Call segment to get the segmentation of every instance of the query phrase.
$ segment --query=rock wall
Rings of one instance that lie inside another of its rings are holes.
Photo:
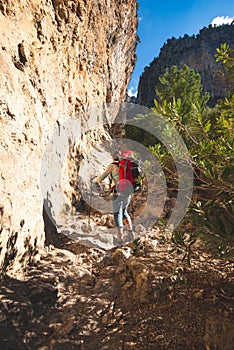
[[[158,57],[153,60],[148,67],[146,67],[140,78],[138,89],[137,103],[151,108],[154,105],[155,89],[159,76],[164,73],[165,69],[174,65],[178,66],[180,69],[185,64],[191,69],[195,69],[201,76],[201,81],[205,91],[209,92],[211,96],[209,103],[212,107],[216,103],[219,98],[223,98],[225,96],[226,82],[217,77],[217,70],[221,68],[221,64],[215,61],[216,48],[220,47],[221,43],[226,43],[230,45],[230,47],[234,48],[234,25],[225,25],[217,27],[211,27],[202,29],[196,37],[186,35],[182,38],[177,39],[175,38],[169,39],[162,48]]]
[[[1,62],[0,75],[0,116],[1,126],[0,145],[1,151],[0,175],[1,189],[0,206],[1,228],[1,247],[0,258],[1,270],[4,272],[10,268],[16,270],[38,256],[45,240],[44,225],[42,214],[43,204],[40,181],[41,163],[48,141],[55,132],[60,133],[61,127],[67,118],[80,118],[79,123],[82,132],[90,121],[85,116],[85,111],[89,106],[123,101],[135,62],[137,17],[136,10],[136,0],[50,0],[6,0],[0,2],[0,15],[1,37],[0,58]]]

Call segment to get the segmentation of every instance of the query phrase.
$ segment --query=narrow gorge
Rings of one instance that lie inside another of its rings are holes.
[[[169,199],[163,171],[158,161],[147,149],[149,172],[141,194],[135,194],[137,205],[130,207],[136,238],[119,247],[113,246],[113,215],[102,215],[98,209],[103,192],[97,194],[96,210],[91,210],[91,194],[95,192],[91,178],[102,170],[116,144],[143,147],[141,143],[124,138],[123,122],[126,118],[125,104],[128,85],[137,59],[136,54],[138,18],[138,0],[0,0],[1,45],[0,50],[0,120],[1,124],[0,147],[0,234],[0,350],[227,350],[232,350],[234,341],[233,292],[233,258],[222,259],[201,240],[195,240],[190,246],[189,235],[191,227],[187,221],[183,227],[185,234],[182,244],[173,241],[172,231],[161,222],[151,225],[151,218],[160,217],[162,210],[168,209],[163,218],[169,213],[176,214],[177,189],[170,189],[174,196]],[[130,117],[140,113],[152,102],[152,82],[147,73],[152,68],[145,68],[139,87],[138,105],[127,103]],[[163,49],[165,62],[175,57],[176,46],[173,41]],[[208,40],[202,41],[203,54],[210,59],[212,53],[205,51]],[[143,207],[144,222],[136,223]],[[192,46],[195,39],[185,38],[187,47]],[[182,204],[185,212],[189,196]],[[182,199],[186,198],[186,191],[182,188]],[[208,73],[214,65],[207,63]],[[194,62],[199,49],[190,59]],[[102,245],[94,244],[97,237]],[[153,169],[151,161],[157,163]],[[145,211],[146,202],[150,204]],[[147,124],[149,136],[151,131]]]

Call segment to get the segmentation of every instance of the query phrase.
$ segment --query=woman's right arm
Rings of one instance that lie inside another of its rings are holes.
[[[110,164],[103,173],[94,179],[93,182],[95,182],[99,183],[103,181],[107,176],[111,174],[113,169],[113,165],[111,164]]]

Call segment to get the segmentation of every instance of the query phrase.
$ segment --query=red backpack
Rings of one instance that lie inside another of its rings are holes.
[[[132,193],[133,191],[133,185],[135,181],[132,170],[134,165],[132,161],[129,159],[123,159],[119,161],[119,185],[118,187],[119,191],[130,190],[132,189]]]

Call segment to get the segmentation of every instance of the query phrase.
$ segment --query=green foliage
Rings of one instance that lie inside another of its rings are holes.
[[[220,48],[217,48],[217,54],[215,55],[216,59],[217,62],[221,62],[223,64],[225,71],[224,75],[225,75],[226,80],[228,83],[228,87],[230,95],[232,95],[234,92],[234,50],[229,47],[230,46],[225,43],[223,44],[221,44]]]
[[[214,56],[217,57],[216,61],[220,61],[224,64],[226,64],[231,61],[231,63],[233,59],[232,54],[234,50],[231,49],[228,44],[224,43],[225,44],[221,44],[220,48],[217,48],[217,54]]]
[[[189,121],[193,117],[194,111],[194,106],[198,105],[202,109],[206,104],[209,99],[209,94],[207,93],[202,94],[201,75],[194,70],[190,70],[186,64],[180,71],[177,66],[173,66],[169,68],[166,68],[165,73],[160,76],[157,84],[155,88],[158,103],[158,105],[156,101],[156,107],[159,107],[159,105],[163,105],[165,109],[169,109],[176,117],[180,116],[180,121],[184,123]]]
[[[207,244],[214,248],[219,252],[220,256],[228,258],[234,257],[234,228],[233,224],[234,220],[234,195],[232,191],[230,191],[227,196],[223,195],[221,199],[219,195],[213,197],[202,204],[200,201],[194,202],[190,209],[193,214],[192,218],[197,224],[194,229],[194,231],[197,231],[202,238],[207,242]]]
[[[189,266],[191,266],[191,262],[192,246],[196,241],[197,240],[197,236],[194,234],[189,235],[182,231],[178,230],[177,230],[173,232],[172,237],[172,244],[176,247],[171,251],[177,251],[177,253],[182,254],[183,254],[183,256],[182,261],[186,260]]]
[[[188,148],[194,162],[201,167],[203,172],[208,176],[218,179],[228,178],[231,174],[233,167],[233,142],[232,131],[234,127],[233,122],[234,95],[231,100],[225,100],[222,106],[212,110],[206,107],[207,95],[201,95],[202,88],[198,74],[193,71],[189,72],[188,67],[184,66],[183,70],[179,70],[173,66],[171,70],[167,69],[164,76],[163,74],[160,81],[167,85],[165,91],[161,90],[159,97],[162,102],[155,101],[154,111],[163,114],[177,128]],[[166,159],[165,150],[161,146],[157,145],[151,147],[152,153],[161,158]],[[185,119],[185,110],[189,112]],[[169,92],[167,88],[171,82]],[[160,91],[156,89],[157,94]],[[173,84],[176,79],[178,81]],[[180,91],[182,95],[178,95]],[[170,78],[170,71],[172,75]]]
[[[143,256],[144,254],[144,247],[139,238],[135,239],[132,243],[133,247],[132,252],[134,256]]]
[[[206,239],[214,244],[221,254],[231,256],[233,252],[234,241],[233,237],[234,201],[233,194],[234,172],[234,142],[233,138],[234,122],[234,95],[230,93],[229,97],[210,110],[206,105],[209,96],[202,93],[202,87],[199,74],[189,70],[186,65],[180,70],[175,66],[165,71],[156,87],[157,98],[153,109],[155,113],[159,113],[172,123],[179,132],[189,151],[195,172],[197,185],[195,187],[194,194],[199,200],[194,201],[191,206],[190,217],[193,223],[191,234],[199,230]],[[149,148],[159,160],[163,170],[176,175],[173,162],[167,149],[162,144],[158,143]],[[234,81],[234,73],[233,50],[224,44],[218,52],[218,59],[226,65],[226,75]],[[177,230],[172,238],[174,244],[185,252],[184,258],[190,260],[191,246],[194,242],[191,235],[191,241],[184,242],[183,231]]]
[[[231,169],[233,169],[233,162],[234,158],[233,147],[234,146],[231,129],[234,127],[233,122],[233,118],[227,116],[220,111],[220,113],[216,118],[213,124],[207,120],[201,125],[200,129],[203,134],[203,138],[199,140],[198,147],[191,147],[191,153],[193,157],[194,161],[202,167],[205,174],[215,179],[220,180],[229,181],[229,176],[231,176]]]
[[[148,116],[144,115],[138,114],[131,120],[133,124],[126,124],[125,127],[125,134],[126,138],[131,139],[132,139],[139,142],[146,147],[153,145],[158,142],[158,140],[154,135],[142,128],[142,127],[146,122],[149,127],[151,122],[151,120]],[[152,127],[154,127],[153,124]]]

